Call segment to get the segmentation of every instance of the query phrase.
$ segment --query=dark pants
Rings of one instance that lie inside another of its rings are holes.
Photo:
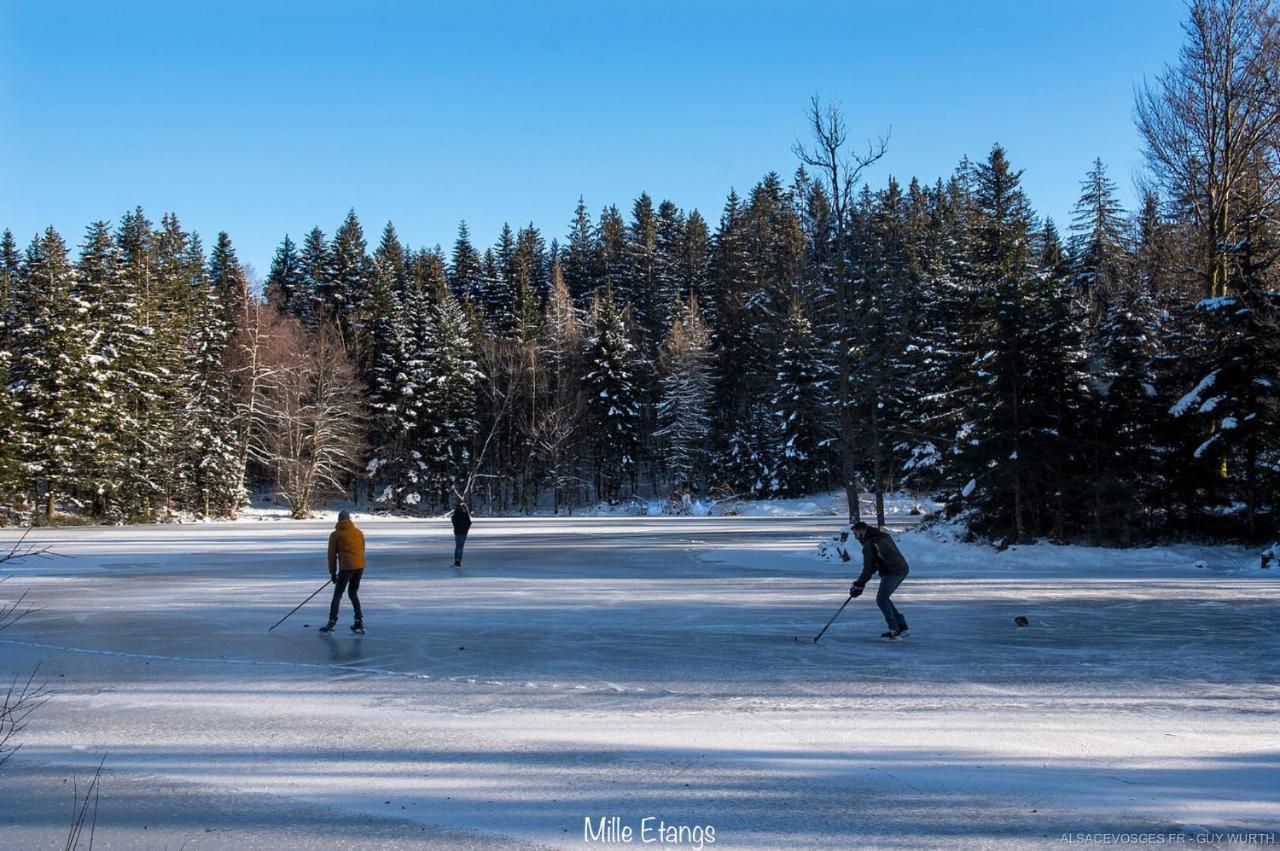
[[[880,576],[876,598],[877,604],[884,616],[890,631],[903,631],[908,628],[906,620],[891,600],[891,596],[907,576],[907,574]]]
[[[456,564],[461,562],[465,543],[467,535],[466,533],[455,533],[455,546],[454,559]]]
[[[362,612],[358,592],[363,570],[341,570],[336,574],[335,588],[330,607],[329,621],[337,621],[341,599],[345,591],[348,596],[354,611],[355,623],[362,623]]]

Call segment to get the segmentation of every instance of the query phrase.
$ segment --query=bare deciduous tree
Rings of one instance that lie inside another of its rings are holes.
[[[864,153],[850,152],[848,145],[848,130],[840,106],[835,103],[822,104],[816,94],[811,100],[807,116],[812,136],[810,144],[796,143],[792,149],[802,163],[816,171],[830,197],[834,267],[829,270],[831,288],[836,299],[839,342],[837,349],[839,420],[842,477],[847,497],[850,523],[860,520],[859,494],[861,489],[858,479],[855,449],[856,425],[853,420],[851,401],[852,343],[856,332],[853,306],[855,295],[848,264],[849,219],[854,200],[853,195],[863,172],[887,153],[889,133],[868,144]]]
[[[1193,0],[1185,29],[1188,36],[1177,61],[1137,95],[1136,120],[1146,144],[1146,159],[1154,177],[1170,201],[1189,212],[1199,234],[1206,296],[1225,296],[1228,260],[1240,216],[1237,208],[1250,178],[1261,165],[1264,171],[1263,192],[1268,210],[1277,202],[1277,154],[1280,148],[1280,26],[1270,0]]]
[[[260,382],[261,398],[255,417],[260,426],[253,430],[249,445],[252,457],[274,471],[280,495],[289,505],[295,518],[307,517],[313,500],[324,493],[344,490],[345,478],[357,472],[365,451],[365,415],[362,385],[336,331],[324,324],[310,335],[296,321],[288,320],[289,326],[271,337],[271,344],[261,354],[264,366]]]

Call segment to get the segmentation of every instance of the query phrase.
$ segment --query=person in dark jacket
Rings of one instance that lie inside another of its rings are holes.
[[[850,588],[850,595],[855,598],[862,594],[868,581],[878,572],[881,576],[875,601],[886,619],[888,631],[881,636],[889,641],[899,639],[908,632],[907,621],[890,598],[909,573],[909,565],[890,536],[881,530],[860,522],[853,525],[853,534],[862,545],[863,559],[863,569]]]
[[[470,512],[465,503],[460,501],[456,506],[451,515],[451,520],[455,537],[454,568],[460,568],[465,541],[472,523]]]

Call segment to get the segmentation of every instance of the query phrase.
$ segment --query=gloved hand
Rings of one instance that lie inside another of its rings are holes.
[[[336,573],[330,573],[330,582],[337,584],[336,583]]]
[[[854,598],[858,597],[862,594],[864,590],[864,586],[859,585],[855,583],[850,587],[850,596]]]

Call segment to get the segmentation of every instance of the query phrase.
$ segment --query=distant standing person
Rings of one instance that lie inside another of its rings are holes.
[[[454,568],[460,568],[467,535],[472,524],[472,519],[467,505],[460,500],[451,515],[451,520],[455,537]]]
[[[862,546],[863,556],[863,569],[850,588],[851,598],[860,596],[871,577],[878,572],[881,576],[875,599],[886,620],[888,631],[880,636],[887,640],[896,640],[907,634],[909,624],[890,598],[909,573],[909,565],[897,547],[891,536],[879,529],[870,527],[866,523],[860,522],[853,525],[853,533]]]
[[[343,510],[339,515],[335,530],[330,534],[328,546],[328,569],[335,586],[327,624],[319,629],[321,633],[331,633],[336,625],[342,596],[345,592],[348,596],[354,612],[354,622],[351,628],[353,633],[364,634],[362,612],[358,591],[365,564],[365,543],[363,533],[353,523],[349,512]]]

